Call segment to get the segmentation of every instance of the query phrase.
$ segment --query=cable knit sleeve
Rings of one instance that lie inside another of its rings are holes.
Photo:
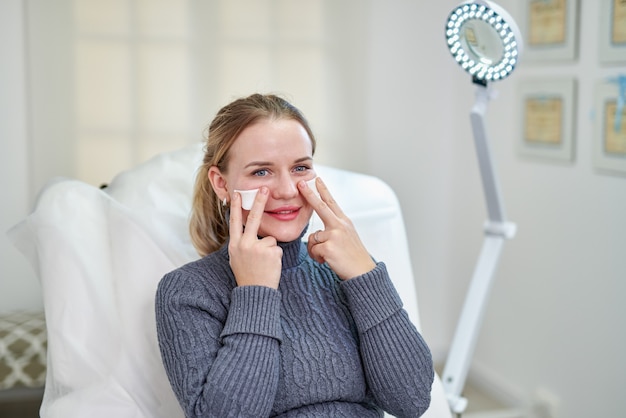
[[[370,389],[378,404],[386,411],[398,417],[419,417],[426,411],[430,403],[430,393],[434,375],[433,365],[430,350],[402,307],[402,302],[389,277],[384,263],[378,263],[375,269],[364,275],[342,282],[342,288],[345,294],[360,336],[360,347],[366,378]]]
[[[164,365],[173,389],[187,417],[227,417],[232,416],[253,417],[268,416],[271,410],[278,385],[279,367],[280,322],[280,294],[276,290],[258,286],[234,287],[225,285],[223,280],[214,282],[185,269],[179,269],[163,277],[159,285],[156,297],[157,335]]]

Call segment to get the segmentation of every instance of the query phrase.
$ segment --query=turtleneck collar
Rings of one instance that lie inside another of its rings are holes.
[[[279,242],[278,245],[282,248],[283,252],[282,261],[282,266],[283,270],[298,266],[307,256],[307,252],[306,248],[302,243],[302,238],[306,232],[307,228],[305,228],[301,234],[296,240],[289,242]]]

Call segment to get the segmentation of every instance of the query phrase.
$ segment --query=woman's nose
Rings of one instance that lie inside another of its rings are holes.
[[[288,176],[280,176],[277,180],[275,186],[274,184],[273,197],[276,199],[283,199],[292,198],[298,194],[297,184],[296,180]]]

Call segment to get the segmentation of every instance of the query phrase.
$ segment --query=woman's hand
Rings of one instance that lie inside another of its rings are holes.
[[[277,289],[280,281],[282,262],[282,249],[277,244],[276,239],[270,236],[259,239],[257,234],[269,193],[267,187],[262,187],[256,195],[252,208],[249,212],[244,231],[242,218],[241,195],[235,191],[231,202],[230,213],[230,224],[229,228],[230,236],[229,248],[230,264],[238,286],[258,285]]]
[[[299,181],[298,186],[302,194],[319,216],[324,225],[324,230],[314,232],[309,236],[307,245],[310,256],[320,263],[327,262],[332,269],[336,272],[340,279],[345,280],[361,275],[370,271],[374,268],[375,264],[359,237],[350,219],[346,216],[333,198],[322,180],[318,177],[316,181],[316,186],[319,192],[320,198],[308,187],[305,181]]]

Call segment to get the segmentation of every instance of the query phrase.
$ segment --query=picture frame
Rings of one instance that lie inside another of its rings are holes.
[[[596,83],[594,95],[594,110],[593,161],[594,167],[600,171],[618,174],[626,175],[626,103],[626,80],[626,74],[603,80]],[[622,95],[621,101],[618,99]]]
[[[526,0],[524,4],[524,16],[521,23],[524,40],[524,61],[535,62],[564,62],[576,60],[578,53],[578,29],[580,4],[579,0]]]
[[[562,162],[566,163],[574,160],[575,143],[574,134],[574,117],[576,105],[576,82],[574,78],[538,78],[522,80],[518,85],[519,97],[519,119],[520,123],[519,138],[517,145],[518,152],[521,156],[542,159],[547,161]]]
[[[599,36],[599,45],[598,50],[600,62],[606,64],[622,64],[626,63],[626,1],[622,0],[600,0],[598,3],[600,7],[600,24],[601,32]]]

